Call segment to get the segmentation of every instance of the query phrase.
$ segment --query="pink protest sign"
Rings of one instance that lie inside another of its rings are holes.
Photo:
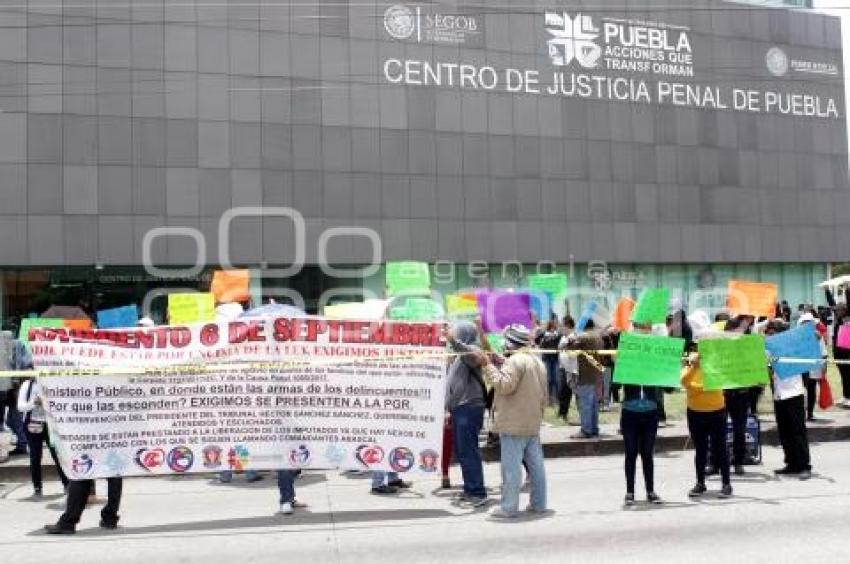
[[[840,326],[837,339],[837,346],[846,349],[850,349],[850,325],[844,325]]]
[[[480,292],[477,297],[484,331],[488,333],[499,332],[511,324],[519,324],[531,328],[530,297],[528,293],[515,293],[504,291]]]

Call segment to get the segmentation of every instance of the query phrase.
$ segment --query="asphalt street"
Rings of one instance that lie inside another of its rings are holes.
[[[623,507],[624,482],[621,456],[554,459],[547,462],[551,514],[504,523],[489,521],[485,512],[453,505],[450,492],[438,490],[437,480],[418,480],[410,491],[396,497],[372,496],[366,476],[354,477],[333,472],[310,472],[296,483],[299,499],[309,505],[291,517],[277,516],[277,491],[272,477],[250,486],[239,479],[227,486],[199,477],[126,479],[121,526],[116,532],[98,529],[98,508],[89,508],[75,537],[49,537],[40,532],[43,524],[55,521],[65,504],[58,483],[46,485],[46,500],[31,501],[29,483],[0,484],[0,552],[11,559],[36,558],[40,563],[253,562],[363,563],[372,561],[411,562],[651,562],[748,562],[839,561],[846,556],[850,525],[850,443],[836,442],[812,446],[816,474],[810,481],[774,477],[771,470],[781,465],[781,450],[765,448],[765,463],[734,480],[735,496],[727,501],[710,496],[696,503],[685,496],[693,481],[692,451],[667,453],[657,456],[657,488],[666,504]],[[486,466],[488,483],[498,494],[498,465]],[[105,494],[105,483],[98,482],[100,492]],[[715,480],[708,489],[720,489]]]

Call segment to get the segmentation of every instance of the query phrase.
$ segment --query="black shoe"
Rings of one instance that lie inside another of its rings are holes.
[[[372,494],[382,495],[397,494],[398,490],[397,488],[389,485],[380,485],[382,486],[372,488],[371,491]]]
[[[794,475],[799,474],[799,472],[794,470],[791,468],[787,466],[783,467],[784,468],[774,470],[774,474],[779,475]]]
[[[663,502],[659,495],[654,492],[649,492],[647,495],[647,501],[652,504],[662,504]]]
[[[408,489],[412,487],[412,483],[404,481],[400,479],[398,480],[388,482],[388,486],[392,488],[401,489]]]
[[[718,496],[719,497],[723,499],[725,499],[731,497],[733,493],[733,489],[731,485],[732,484],[724,484]]]
[[[118,522],[116,521],[108,521],[101,519],[99,525],[101,528],[110,530],[114,530],[118,528]]]
[[[74,525],[67,525],[60,523],[56,523],[58,524],[45,525],[44,529],[47,534],[56,535],[72,535],[76,533]]]
[[[701,496],[706,493],[707,489],[703,483],[698,483],[688,492],[688,496],[692,498],[696,498]]]
[[[21,449],[15,448],[17,449],[14,449],[7,454],[10,456],[23,456],[28,454],[27,450],[25,449]]]
[[[451,487],[451,483],[449,478],[447,477],[443,477],[441,483],[441,489],[450,489]]]
[[[43,497],[43,493],[42,488],[38,487],[40,488],[34,488],[34,493],[33,491],[32,499],[40,499]]]
[[[802,481],[808,480],[812,478],[812,474],[811,470],[807,469],[805,469],[798,474],[799,479]]]
[[[624,505],[627,506],[633,506],[635,502],[635,498],[634,493],[627,493],[625,496],[624,501]]]

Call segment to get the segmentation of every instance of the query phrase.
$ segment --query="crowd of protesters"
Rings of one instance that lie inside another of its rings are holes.
[[[599,414],[619,405],[619,430],[624,444],[625,506],[634,505],[638,462],[640,457],[647,502],[655,504],[663,503],[655,488],[654,446],[659,426],[665,425],[664,395],[672,391],[654,387],[615,384],[612,380],[620,331],[612,326],[597,328],[592,318],[573,319],[569,315],[559,321],[553,317],[531,329],[515,324],[504,329],[504,350],[496,354],[478,323],[458,322],[449,327],[448,342],[452,356],[448,359],[442,468],[442,488],[451,488],[449,470],[452,459],[459,464],[463,486],[455,501],[476,508],[489,504],[480,447],[482,431],[487,427],[501,454],[501,501],[489,511],[492,519],[511,519],[519,515],[524,468],[531,495],[525,511],[540,514],[548,510],[544,457],[540,433],[548,407],[567,423],[573,398],[577,405],[580,431],[572,438],[590,441],[600,436]],[[718,315],[712,323],[703,312],[689,316],[680,309],[669,315],[665,324],[633,324],[631,332],[680,337],[687,343],[681,382],[687,396],[687,425],[695,450],[695,484],[687,495],[698,498],[707,492],[706,475],[720,473],[722,499],[733,494],[731,474],[743,474],[745,465],[758,462],[746,450],[747,424],[757,416],[762,387],[721,391],[704,390],[696,342],[701,338],[722,332],[775,334],[803,324],[813,324],[822,343],[824,359],[831,351],[836,360],[850,359],[850,350],[838,347],[838,329],[849,320],[850,289],[841,303],[827,291],[828,309],[800,306],[795,314],[785,302],[777,305],[775,319]],[[772,375],[770,383],[778,432],[786,463],[774,473],[808,479],[813,472],[805,422],[813,420],[817,386],[825,379],[825,371],[780,379]],[[11,456],[29,454],[34,499],[43,496],[42,460],[45,446],[55,462],[57,452],[49,445],[46,418],[37,381],[31,378],[12,386],[12,379],[0,379],[0,418],[17,437]],[[69,480],[59,469],[59,477],[67,493],[66,509],[56,524],[47,526],[47,533],[72,534],[83,511],[94,495],[94,480]],[[122,486],[121,478],[109,478],[107,502],[101,514],[101,528],[117,528]],[[294,483],[300,471],[282,470],[277,473],[281,514],[291,514],[297,506]],[[394,473],[372,472],[372,494],[393,494],[411,486]],[[24,370],[32,367],[26,348],[13,339],[7,351],[9,368]],[[850,409],[850,364],[840,364],[843,397],[837,404]],[[732,427],[731,457],[727,443],[727,425]],[[260,479],[257,473],[246,473],[249,481]],[[229,482],[233,475],[224,473],[219,480]],[[144,318],[139,325],[148,326],[154,324]]]

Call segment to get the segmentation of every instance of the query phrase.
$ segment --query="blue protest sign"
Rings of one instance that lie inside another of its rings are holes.
[[[544,292],[532,290],[529,293],[529,306],[531,311],[534,312],[536,318],[540,321],[549,321],[551,314],[551,298]]]
[[[772,361],[772,365],[776,376],[782,379],[789,378],[803,373],[821,369],[823,365],[821,348],[816,333],[814,324],[807,323],[795,329],[771,336],[766,339],[766,348],[771,358],[794,359],[793,361],[784,362]]]
[[[595,302],[590,301],[585,307],[583,312],[576,325],[576,330],[580,332],[585,330],[587,324],[592,318],[598,306],[599,305]]]
[[[133,327],[137,325],[138,319],[138,311],[136,305],[131,305],[105,310],[101,310],[97,312],[97,324],[99,328],[103,329]]]

